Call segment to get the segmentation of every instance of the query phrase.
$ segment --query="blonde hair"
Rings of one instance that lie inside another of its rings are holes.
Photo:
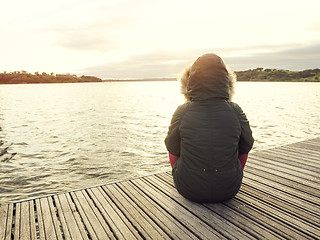
[[[188,88],[188,82],[190,71],[192,64],[188,64],[190,65],[187,65],[178,77],[177,79],[180,83],[180,90],[181,94],[183,94],[186,100],[186,101],[190,101],[190,99],[188,95],[188,91],[187,86]],[[230,67],[226,65],[227,73],[228,71],[229,89],[229,97],[228,101],[231,102],[235,93],[235,84],[237,80],[237,78],[236,74],[232,71]]]
[[[236,74],[230,67],[226,65],[226,68],[228,72],[229,88],[229,97],[228,101],[231,102],[232,102],[235,92],[235,84],[237,80],[237,78]]]

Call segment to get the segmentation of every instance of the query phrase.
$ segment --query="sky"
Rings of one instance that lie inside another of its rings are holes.
[[[260,67],[293,70],[295,71],[320,67],[320,19],[319,14],[320,0],[270,0],[266,1],[252,0],[200,0],[194,1],[178,0],[15,0],[1,1],[0,16],[0,72],[26,71],[31,73],[38,72],[61,74],[91,75],[104,79],[132,79],[143,78],[176,77],[186,65],[192,63],[202,54],[212,52],[220,56],[233,70],[238,71]]]

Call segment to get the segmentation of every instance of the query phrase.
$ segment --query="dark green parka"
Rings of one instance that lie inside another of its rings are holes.
[[[197,59],[195,63],[191,66],[188,77],[187,92],[190,101],[178,107],[173,116],[165,142],[167,149],[171,154],[179,157],[173,167],[172,173],[175,185],[180,194],[192,201],[199,202],[221,202],[235,196],[239,190],[242,182],[243,173],[241,165],[238,159],[238,154],[247,154],[251,149],[254,142],[248,120],[240,107],[235,103],[229,101],[229,79],[226,67],[221,58],[214,54],[205,54]]]

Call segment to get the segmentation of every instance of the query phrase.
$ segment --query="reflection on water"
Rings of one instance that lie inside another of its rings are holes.
[[[18,200],[97,185],[124,179],[132,178],[171,169],[163,142],[173,112],[179,104],[183,103],[183,98],[179,93],[178,82],[135,82],[133,83],[94,83],[72,84],[6,85],[0,85],[0,150],[7,146],[6,153],[0,157],[0,203]],[[319,134],[320,122],[318,101],[320,92],[320,83],[246,83],[242,82],[237,84],[235,100],[242,107],[251,123],[256,141],[254,151],[314,137]]]
[[[237,83],[238,93],[235,99],[242,107],[245,111],[254,131],[254,135],[256,140],[254,149],[259,150],[281,145],[319,136],[320,132],[320,107],[319,103],[320,91],[320,83]]]

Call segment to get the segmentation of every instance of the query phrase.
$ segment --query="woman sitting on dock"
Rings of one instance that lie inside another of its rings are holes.
[[[165,142],[169,154],[170,162],[173,167],[172,172],[175,185],[179,193],[186,198],[192,201],[199,202],[221,202],[233,198],[239,190],[242,182],[243,174],[243,170],[248,154],[252,147],[254,141],[248,120],[240,107],[236,103],[230,102],[234,91],[234,84],[236,77],[232,71],[228,70],[221,58],[214,54],[205,54],[198,58],[191,66],[187,68],[180,78],[181,86],[181,91],[185,96],[187,100],[185,104],[179,106],[173,115],[167,136]]]

